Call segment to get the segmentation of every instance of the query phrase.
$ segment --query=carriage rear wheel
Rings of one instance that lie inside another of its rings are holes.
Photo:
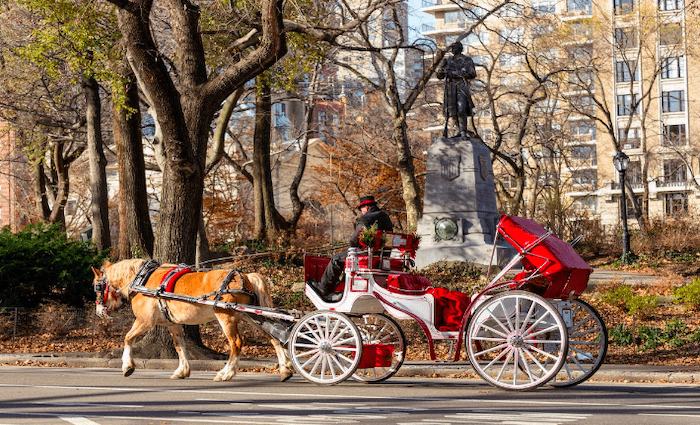
[[[339,383],[347,379],[356,371],[362,356],[362,340],[359,330],[350,318],[341,313],[333,311],[314,311],[301,318],[292,329],[289,344],[289,348],[291,360],[297,372],[309,381],[319,384],[330,385]]]
[[[509,390],[531,390],[544,384],[554,377],[563,365],[566,356],[568,345],[566,325],[556,308],[541,296],[526,291],[508,291],[490,298],[478,307],[471,318],[467,329],[466,342],[469,359],[476,372],[491,385]]]
[[[570,313],[570,319],[566,319],[569,345],[564,365],[558,374],[550,381],[551,385],[558,387],[567,387],[576,385],[589,379],[600,367],[606,355],[608,342],[608,336],[606,327],[599,313],[591,306],[583,300],[577,299],[572,301]]]
[[[361,365],[366,367],[358,368],[353,377],[363,382],[374,383],[383,381],[394,375],[402,365],[406,356],[406,345],[404,335],[399,325],[391,318],[383,314],[366,314],[352,318],[361,332],[364,346],[363,351],[364,360]],[[369,355],[372,359],[366,359]]]

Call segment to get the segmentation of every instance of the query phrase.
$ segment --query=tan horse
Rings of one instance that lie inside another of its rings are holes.
[[[170,379],[187,378],[190,374],[190,367],[186,355],[182,325],[199,325],[217,319],[230,345],[230,356],[226,364],[215,376],[214,381],[228,381],[235,375],[239,356],[242,346],[242,340],[238,331],[238,322],[244,314],[212,306],[176,300],[159,300],[154,297],[135,292],[129,293],[130,284],[146,260],[138,259],[129,259],[115,263],[105,262],[100,270],[92,268],[95,276],[93,284],[105,286],[103,296],[98,293],[97,314],[103,317],[130,299],[132,309],[136,317],[131,329],[125,336],[122,363],[123,376],[129,376],[134,372],[135,366],[132,355],[132,345],[136,339],[157,325],[165,326],[171,334],[179,359],[179,365]],[[265,280],[259,273],[236,273],[226,288],[235,293],[223,293],[219,301],[246,304],[252,304],[252,296],[234,290],[244,289],[253,293],[262,307],[274,307]],[[174,287],[174,293],[197,298],[209,294],[209,299],[214,299],[213,293],[218,290],[230,270],[213,270],[213,271],[187,273],[181,276]],[[271,337],[271,342],[275,348],[279,361],[281,381],[285,381],[292,376],[293,366],[289,360],[287,352],[276,339]],[[173,266],[158,267],[143,286],[152,289],[158,289],[161,281]],[[165,304],[167,314],[163,312],[158,303]]]

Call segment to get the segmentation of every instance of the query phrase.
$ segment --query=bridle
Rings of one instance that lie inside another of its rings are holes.
[[[106,275],[106,271],[101,267],[102,277],[98,283],[94,283],[94,290],[97,295],[96,301],[96,305],[102,306],[107,312],[106,303],[112,294],[110,290],[110,285]],[[128,285],[128,283],[115,291],[118,295],[124,287]],[[117,299],[117,294],[113,296]]]

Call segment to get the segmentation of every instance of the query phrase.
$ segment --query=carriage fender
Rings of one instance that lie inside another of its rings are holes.
[[[350,312],[353,313],[365,314],[374,313],[384,313],[384,308],[380,301],[373,296],[369,295],[363,295],[356,298],[353,303]]]

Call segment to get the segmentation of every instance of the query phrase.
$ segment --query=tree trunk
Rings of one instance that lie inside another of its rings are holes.
[[[258,79],[258,95],[256,99],[256,110],[254,140],[253,166],[255,205],[255,232],[258,239],[272,240],[278,235],[280,228],[277,218],[272,181],[270,156],[271,148],[271,113],[272,109],[271,96],[271,89],[269,83],[263,79]]]
[[[119,258],[124,259],[134,257],[153,257],[154,236],[149,213],[145,174],[145,162],[143,152],[138,90],[134,74],[125,66],[123,74],[127,81],[125,86],[126,102],[123,108],[116,107],[114,113],[114,136],[117,147],[120,191],[119,196],[120,237],[119,242]]]
[[[405,114],[402,113],[395,118],[393,137],[397,150],[399,170],[402,182],[403,192],[403,198],[405,203],[406,209],[407,226],[409,230],[413,230],[417,228],[418,221],[422,217],[423,209],[418,182],[415,175],[415,168],[406,129],[407,126]]]
[[[111,243],[109,223],[108,196],[106,174],[106,159],[104,153],[101,132],[101,109],[98,82],[93,78],[83,77],[82,84],[86,102],[87,145],[89,164],[91,196],[92,230],[92,238],[96,248],[100,251],[111,247]]]

